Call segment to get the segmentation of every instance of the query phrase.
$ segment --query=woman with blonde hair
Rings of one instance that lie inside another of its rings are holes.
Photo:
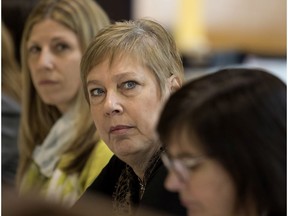
[[[109,160],[112,154],[106,146],[100,139],[90,116],[89,107],[85,101],[81,86],[80,71],[80,63],[82,55],[88,44],[95,34],[103,27],[109,24],[109,19],[103,10],[93,0],[41,0],[32,11],[26,22],[21,43],[21,61],[24,78],[23,95],[23,107],[20,130],[20,160],[18,172],[18,184],[21,194],[32,190],[42,193],[47,199],[64,203],[70,207],[81,195],[96,177]]]
[[[81,74],[86,98],[89,103],[93,119],[101,137],[114,154],[108,164],[96,179],[89,189],[90,191],[107,195],[112,201],[113,210],[116,215],[135,215],[141,205],[163,211],[167,214],[184,215],[186,210],[180,205],[177,195],[166,190],[163,185],[166,171],[160,159],[160,155],[163,150],[154,130],[155,124],[162,107],[167,98],[182,85],[184,75],[182,62],[176,45],[171,35],[158,23],[152,20],[140,19],[141,20],[118,22],[102,29],[88,47],[81,61]]]
[[[13,39],[12,41],[12,36],[9,30],[3,22],[2,23],[2,53],[1,57],[2,61],[2,81],[1,79],[2,91],[4,92],[13,98],[19,103],[21,102],[21,77],[20,68],[15,57]]]

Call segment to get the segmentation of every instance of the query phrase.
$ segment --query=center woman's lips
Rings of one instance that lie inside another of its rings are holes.
[[[122,134],[127,132],[127,130],[132,129],[130,128],[134,128],[133,127],[126,125],[116,125],[118,126],[114,126],[110,127],[109,133],[114,134]]]

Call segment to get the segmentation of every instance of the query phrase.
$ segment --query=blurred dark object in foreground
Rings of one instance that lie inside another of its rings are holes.
[[[86,194],[84,198],[79,201],[76,205],[69,209],[66,208],[55,203],[45,201],[37,195],[32,193],[24,196],[20,197],[14,187],[7,186],[2,184],[2,216],[66,216],[112,216],[113,214],[111,207],[111,202],[100,196]],[[159,216],[163,215],[168,216],[167,213],[155,212],[148,209],[139,209],[136,216]]]

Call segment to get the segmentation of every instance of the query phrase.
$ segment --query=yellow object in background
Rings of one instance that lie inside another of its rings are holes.
[[[247,53],[253,53],[261,55],[276,56],[286,56],[286,0],[205,0],[179,0],[179,7],[178,18],[173,32],[177,43],[182,53],[190,55],[197,54],[199,55],[211,52],[236,51]]]
[[[182,53],[187,54],[203,54],[207,52],[208,47],[208,43],[205,30],[203,12],[204,12],[203,7],[203,0],[179,0],[179,8],[177,24],[175,27],[174,32],[175,39]]]

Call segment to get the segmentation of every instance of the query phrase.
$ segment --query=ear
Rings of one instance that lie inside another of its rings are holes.
[[[180,88],[182,84],[182,83],[179,77],[174,75],[170,76],[168,80],[169,84],[169,89],[171,93],[175,92],[176,90],[180,89]]]

